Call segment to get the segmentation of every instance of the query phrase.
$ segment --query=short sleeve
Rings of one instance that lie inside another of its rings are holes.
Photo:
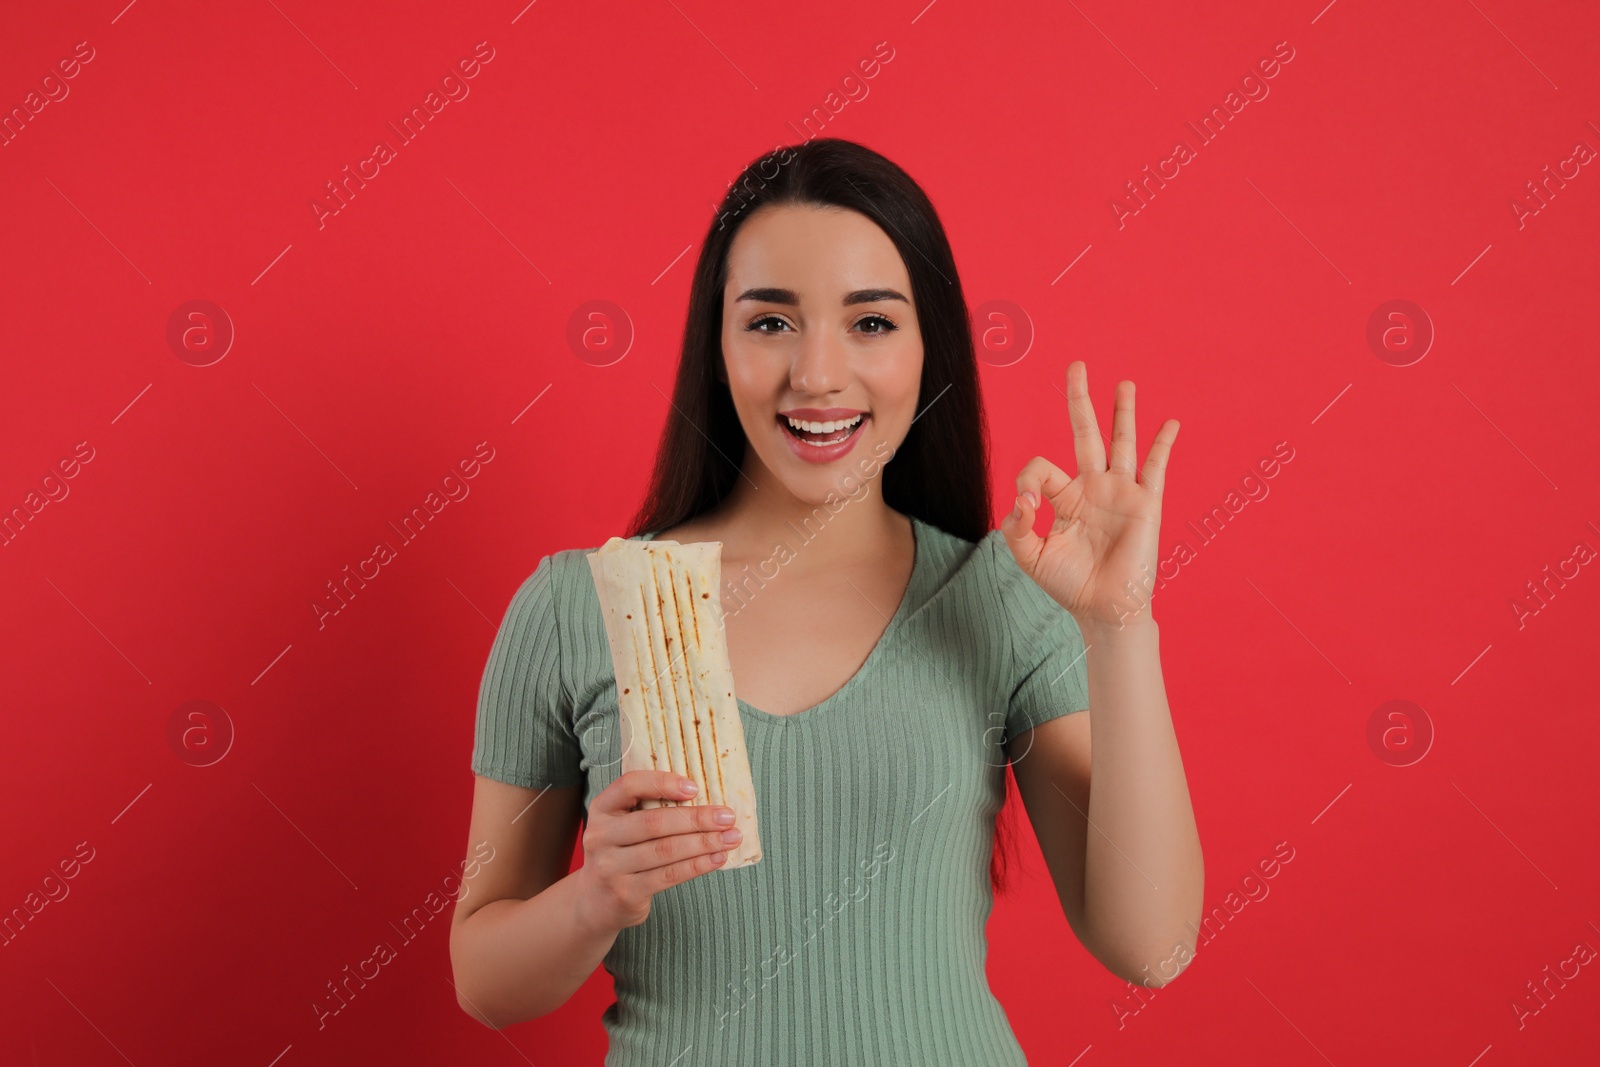
[[[554,558],[546,555],[513,595],[488,656],[480,682],[471,768],[474,774],[528,788],[574,786],[582,783],[581,751],[571,724],[572,701],[562,678],[559,615],[554,578]]]
[[[1012,688],[1006,715],[1006,741],[1053,718],[1089,709],[1087,667],[1083,637],[1074,617],[1020,568],[998,530],[990,536],[1001,601],[1001,611],[1010,630],[1012,654],[1011,668]]]

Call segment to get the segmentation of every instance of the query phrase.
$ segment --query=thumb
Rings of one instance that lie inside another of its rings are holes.
[[[1018,494],[1014,508],[1001,523],[1000,530],[1019,566],[1026,572],[1031,573],[1031,563],[1040,553],[1042,540],[1033,530],[1039,499],[1036,492],[1029,490]]]

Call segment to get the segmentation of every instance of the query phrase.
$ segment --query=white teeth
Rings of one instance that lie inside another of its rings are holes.
[[[809,422],[786,417],[787,422],[792,428],[814,433],[831,433],[839,430],[853,427],[860,422],[863,416],[858,414],[852,418],[845,420],[822,422]]]

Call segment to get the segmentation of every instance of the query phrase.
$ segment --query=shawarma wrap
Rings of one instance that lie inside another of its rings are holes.
[[[743,836],[721,869],[750,865],[761,860],[755,793],[720,612],[721,542],[642,541],[612,537],[600,548],[586,554],[600,602],[615,673],[620,716],[621,772],[642,769],[668,770],[694,779],[700,790],[688,801],[646,800],[641,806],[722,805],[732,808]]]

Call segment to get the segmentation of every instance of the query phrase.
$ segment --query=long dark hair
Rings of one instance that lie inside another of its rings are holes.
[[[717,380],[729,249],[739,228],[761,207],[780,204],[849,208],[874,221],[895,244],[909,274],[924,350],[917,418],[880,476],[882,496],[888,506],[970,542],[979,542],[991,529],[988,437],[968,311],[947,236],[929,198],[903,169],[875,151],[846,139],[823,138],[773,150],[750,163],[730,186],[702,244],[692,282],[678,370],[647,493],[625,536],[668,529],[713,509],[729,493],[740,474],[747,443],[727,385]],[[1000,891],[1013,850],[1014,804],[1005,803],[997,820],[990,883]],[[1009,768],[1006,789],[1008,800],[1015,791]]]

